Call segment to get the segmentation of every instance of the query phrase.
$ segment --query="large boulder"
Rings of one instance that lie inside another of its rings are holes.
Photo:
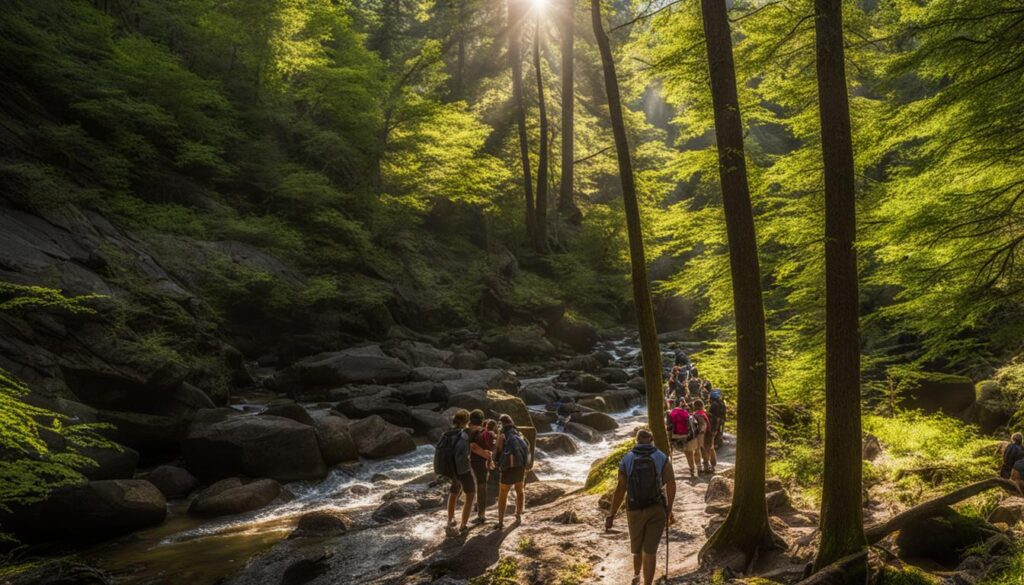
[[[527,509],[552,503],[565,494],[567,490],[565,486],[557,483],[539,482],[533,484],[526,491],[525,498],[525,502]]]
[[[18,511],[7,524],[19,538],[27,542],[36,542],[54,540],[93,540],[126,533],[162,523],[167,514],[166,501],[162,493],[150,482],[143,480],[102,480],[59,489],[50,494],[45,500]]]
[[[598,432],[591,428],[575,422],[569,422],[566,426],[566,431],[576,437],[588,443],[597,443],[601,441],[601,436]]]
[[[409,426],[411,421],[411,410],[401,399],[401,395],[393,389],[387,389],[376,394],[342,401],[337,404],[336,410],[350,418],[356,419],[376,415],[395,425],[404,426]]]
[[[995,380],[984,380],[977,383],[975,387],[976,391],[976,399],[979,401],[984,401],[993,400],[997,401],[1005,399],[1005,391],[999,381]]]
[[[705,494],[705,502],[710,503],[727,503],[731,502],[734,487],[733,480],[719,475],[715,475],[710,479]]]
[[[976,401],[968,407],[962,416],[965,421],[975,424],[986,434],[992,434],[1009,423],[1016,411],[1015,405],[1000,399],[985,399]]]
[[[489,333],[483,337],[481,341],[487,354],[514,361],[540,359],[552,357],[556,354],[556,350],[540,329],[524,327],[520,328],[510,328]]]
[[[342,462],[357,460],[359,455],[355,442],[349,431],[349,422],[346,418],[330,415],[318,419],[315,423],[315,429],[318,442],[323,459],[328,466],[332,466]]]
[[[239,416],[208,425],[193,425],[188,436],[182,443],[182,451],[188,468],[203,480],[208,481],[239,475],[261,478],[271,478],[282,482],[323,478],[326,474],[327,468],[321,453],[316,431],[313,427],[288,419],[272,416]]]
[[[550,455],[561,454],[575,454],[578,448],[574,439],[570,435],[563,433],[539,434],[536,439],[536,448]]]
[[[282,489],[278,482],[270,479],[263,479],[244,484],[239,478],[228,478],[220,481],[201,491],[192,501],[189,507],[189,513],[198,516],[213,517],[239,514],[262,508],[268,505],[281,495]]]
[[[520,384],[517,378],[507,370],[495,368],[487,368],[476,370],[464,370],[444,368],[420,367],[414,369],[414,376],[419,379],[437,382],[443,384],[447,389],[449,394],[457,394],[465,392],[495,388],[502,389],[512,393],[518,392]]]
[[[77,447],[78,452],[95,462],[95,465],[87,465],[78,469],[87,479],[95,481],[113,479],[130,479],[134,477],[135,471],[140,458],[139,452],[128,447],[118,446],[119,448]]]
[[[968,377],[943,374],[930,374],[920,380],[917,386],[905,393],[901,401],[903,406],[909,408],[917,408],[929,413],[942,412],[949,415],[957,415],[966,410],[975,400],[975,387],[973,381]]]
[[[199,481],[186,469],[170,465],[161,465],[146,475],[144,479],[152,483],[168,499],[182,498],[186,497],[199,486]]]
[[[350,424],[349,431],[355,441],[358,452],[361,456],[369,458],[383,458],[410,452],[416,449],[416,444],[410,435],[401,428],[389,423],[379,416],[371,416]]]
[[[381,347],[385,353],[401,360],[412,367],[426,366],[431,367],[445,367],[452,363],[454,355],[451,351],[439,349],[429,344],[417,341],[407,340],[390,340]]]
[[[538,433],[544,433],[552,431],[552,425],[557,419],[557,415],[553,412],[549,412],[547,411],[541,412],[530,410],[529,413],[532,423],[532,425]]]
[[[898,533],[896,543],[899,548],[901,557],[908,558],[927,558],[947,566],[955,566],[964,550],[983,542],[993,535],[998,533],[994,527],[984,521],[960,515],[948,509],[944,516],[918,520],[905,525]]]
[[[582,412],[573,415],[572,420],[592,428],[598,431],[604,432],[617,429],[619,425],[611,416],[602,412]]]
[[[590,374],[583,374],[578,381],[578,390],[583,393],[588,394],[599,394],[607,391],[613,389],[612,385],[602,379]]]
[[[385,502],[371,514],[372,519],[379,523],[388,523],[394,521],[403,519],[413,515],[420,508],[418,503],[413,499],[403,498]]]
[[[140,451],[143,455],[159,453],[176,453],[179,449],[179,444],[186,434],[189,423],[185,420],[163,416],[131,412],[109,411],[97,411],[97,421],[113,425],[114,431],[104,431],[111,439]]]
[[[442,383],[429,380],[422,381],[410,382],[393,386],[397,397],[406,404],[412,406],[430,403],[441,403],[446,401],[450,395],[450,390]]]
[[[399,359],[386,355],[379,346],[374,345],[333,352],[323,353],[303,359],[275,375],[274,381],[277,388],[293,395],[312,390],[320,390],[352,384],[383,384],[408,381],[412,371],[408,365]]]
[[[475,391],[454,395],[449,399],[448,406],[460,407],[468,410],[479,409],[483,410],[488,417],[497,419],[500,414],[509,414],[517,426],[531,426],[531,418],[523,400],[504,391],[491,389]]]
[[[549,336],[568,345],[577,352],[584,353],[591,351],[599,340],[597,329],[592,325],[585,322],[574,320],[568,317],[563,317],[552,325],[547,331]]]
[[[550,404],[558,401],[560,396],[560,391],[555,388],[550,382],[534,382],[523,387],[518,396],[527,404],[532,405]]]
[[[610,367],[604,367],[599,370],[598,375],[605,381],[615,384],[626,384],[631,380],[631,376],[624,370],[620,368]]]
[[[616,388],[605,392],[600,395],[597,400],[593,400],[594,397],[579,400],[579,405],[603,412],[622,412],[642,402],[642,395],[637,391],[630,389],[620,389]]]
[[[587,372],[591,373],[596,372],[601,369],[601,364],[595,357],[588,355],[581,356],[577,356],[566,361],[564,367],[569,370]]]
[[[431,410],[415,408],[411,410],[411,420],[413,429],[419,434],[430,436],[435,433],[439,439],[439,433],[450,427],[450,419],[439,412]]]
[[[260,414],[264,416],[275,416],[289,419],[310,426],[314,424],[313,418],[305,408],[296,402],[289,400],[283,400],[272,403]]]

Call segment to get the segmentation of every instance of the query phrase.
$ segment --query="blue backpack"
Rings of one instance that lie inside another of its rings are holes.
[[[517,429],[513,428],[504,431],[503,451],[501,461],[501,469],[507,469],[522,467],[528,467],[530,450],[528,442],[520,433]]]

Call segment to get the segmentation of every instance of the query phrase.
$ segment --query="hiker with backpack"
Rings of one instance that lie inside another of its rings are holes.
[[[446,533],[449,537],[463,535],[468,531],[468,522],[473,506],[474,497],[476,490],[476,480],[473,473],[470,458],[471,449],[467,426],[470,421],[470,413],[463,408],[454,413],[452,420],[452,429],[444,433],[436,445],[434,461],[434,472],[452,479],[448,499]],[[455,510],[459,495],[465,491],[465,501],[463,506],[460,525],[456,529]]]
[[[701,449],[704,443],[706,431],[708,427],[707,416],[697,416],[699,400],[692,402],[691,407],[686,413],[685,434],[680,432],[683,451],[688,463],[691,479],[698,477],[698,468],[701,462]]]
[[[477,517],[473,520],[473,524],[486,523],[487,487],[489,472],[493,467],[492,459],[495,446],[495,437],[492,432],[487,429],[485,422],[485,413],[478,408],[469,413],[470,463],[476,483]]]
[[[713,445],[709,449],[708,444],[708,439],[711,438],[711,424],[710,419],[707,413],[704,409],[704,402],[699,399],[692,402],[691,418],[696,421],[698,433],[695,441],[700,453],[700,473],[714,473],[714,467],[717,463]]]
[[[716,450],[722,446],[724,434],[724,427],[727,414],[727,407],[724,401],[721,390],[714,389],[709,393],[710,403],[708,407],[708,411],[710,422],[710,430],[711,444],[712,448]],[[716,464],[716,455],[713,453],[715,459],[712,463],[713,469]]]
[[[1019,461],[1024,460],[1024,437],[1020,432],[1016,432],[1010,437],[1010,442],[1005,448],[1002,455],[1002,465],[1000,471],[1000,476],[1006,479],[1011,477],[1014,467]]]
[[[675,495],[675,480],[670,457],[653,446],[653,434],[645,427],[636,432],[636,446],[624,456],[619,466],[618,479],[605,525],[606,531],[611,529],[616,514],[625,498],[627,519],[634,572],[633,584],[638,583],[642,572],[644,585],[651,585],[654,579],[657,551],[664,532],[667,547],[668,535],[667,531],[668,525],[674,522],[671,511]],[[668,551],[666,547],[666,576],[668,571]]]
[[[508,493],[514,486],[516,494],[515,521],[516,525],[521,524],[523,511],[525,506],[525,475],[529,462],[530,452],[528,443],[516,427],[511,417],[505,413],[498,418],[502,430],[497,436],[494,454],[500,473],[498,501],[498,523],[494,530],[502,530],[504,526],[503,521],[506,509]]]
[[[682,447],[689,439],[688,435],[689,429],[688,422],[690,417],[685,399],[681,398],[676,401],[674,406],[668,415],[669,423],[668,427],[670,438],[673,443]],[[693,462],[691,459],[690,464],[691,470],[693,467]]]

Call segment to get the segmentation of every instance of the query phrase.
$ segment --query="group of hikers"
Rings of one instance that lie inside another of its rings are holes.
[[[666,426],[673,444],[682,450],[687,460],[691,477],[701,474],[713,474],[717,465],[716,449],[722,446],[727,408],[720,390],[713,388],[708,380],[700,377],[698,369],[687,354],[681,350],[676,350],[675,363],[671,369],[665,390],[666,398]]]
[[[477,515],[472,521],[473,525],[486,523],[488,478],[493,474],[498,478],[498,505],[496,530],[503,529],[508,494],[514,486],[516,495],[515,522],[521,524],[525,501],[525,477],[530,455],[529,446],[509,415],[503,414],[496,420],[486,419],[483,411],[477,408],[472,412],[460,408],[452,417],[452,428],[441,436],[435,450],[434,471],[452,479],[449,489],[446,532],[448,536],[459,536],[468,532],[474,501],[477,505]],[[461,523],[455,520],[458,497],[465,492],[465,499],[461,513]]]

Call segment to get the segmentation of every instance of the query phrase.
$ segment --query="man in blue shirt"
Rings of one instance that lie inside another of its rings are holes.
[[[636,432],[636,446],[624,456],[619,468],[617,485],[613,496],[610,510],[606,520],[606,530],[611,528],[616,514],[624,499],[628,494],[627,517],[631,551],[634,556],[634,585],[639,581],[642,568],[644,585],[653,584],[656,565],[657,550],[668,524],[673,522],[671,511],[675,495],[675,480],[670,458],[653,445],[653,434],[644,427]]]

